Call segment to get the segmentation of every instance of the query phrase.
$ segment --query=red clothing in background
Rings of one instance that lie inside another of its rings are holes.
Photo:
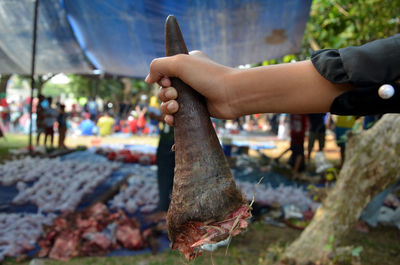
[[[303,114],[291,114],[290,117],[290,129],[291,143],[295,145],[303,145],[307,124],[307,116]]]

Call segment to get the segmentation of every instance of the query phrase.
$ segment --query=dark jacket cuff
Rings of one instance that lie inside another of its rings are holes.
[[[383,99],[379,96],[378,92],[380,85],[374,85],[366,87],[357,87],[350,91],[348,91],[335,98],[331,106],[330,111],[332,114],[341,115],[355,115],[360,116],[381,114],[390,113],[400,113],[400,86],[397,82],[393,82],[389,84],[391,84],[395,90],[394,94],[391,98],[387,99]]]

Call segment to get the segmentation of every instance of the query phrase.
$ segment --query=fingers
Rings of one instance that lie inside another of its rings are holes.
[[[173,125],[174,121],[174,117],[171,115],[165,115],[164,120],[168,125],[173,126],[174,124]]]
[[[167,115],[171,115],[177,112],[179,108],[178,102],[174,100],[170,100],[170,101],[162,103],[161,105],[161,109],[162,113],[166,114]]]
[[[173,100],[169,100],[171,101],[163,102],[161,105],[161,110],[164,115],[165,113],[164,120],[165,122],[171,126],[173,126],[174,120],[173,114],[177,112],[179,108],[177,101]]]
[[[161,78],[157,83],[161,86],[165,88],[165,87],[169,87],[171,86],[171,82],[169,78],[166,76],[165,76]]]
[[[149,84],[157,82],[161,82],[167,76],[173,77],[177,77],[179,75],[180,63],[179,63],[186,55],[179,54],[179,55],[172,56],[168,57],[157,58],[152,61],[150,65],[150,72],[145,79],[145,82],[149,83]]]
[[[162,102],[166,102],[170,100],[175,100],[178,96],[176,89],[172,87],[169,87],[165,88],[161,88],[159,92],[158,93],[158,97]]]

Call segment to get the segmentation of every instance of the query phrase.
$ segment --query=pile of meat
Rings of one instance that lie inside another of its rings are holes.
[[[41,249],[38,254],[39,257],[48,257],[59,260],[67,260],[70,258],[78,256],[85,256],[102,255],[106,254],[111,250],[117,249],[122,247],[133,250],[141,249],[146,246],[146,240],[151,234],[150,230],[141,231],[139,222],[134,218],[129,218],[121,211],[114,213],[110,213],[104,204],[97,203],[83,212],[60,216],[54,221],[52,226],[45,228],[45,235],[40,239],[38,243]]]
[[[142,213],[150,213],[157,209],[159,198],[158,185],[157,180],[155,176],[133,176],[128,179],[128,184],[126,187],[122,187],[121,190],[109,203],[112,210],[124,209],[127,212],[132,214],[139,210]]]
[[[0,264],[6,256],[14,257],[26,252],[34,249],[37,240],[43,232],[42,225],[49,225],[52,223],[56,216],[52,214],[45,216],[41,214],[34,214],[18,213],[10,214],[0,213]]]
[[[108,158],[109,160],[127,163],[138,163],[142,165],[152,165],[156,164],[156,155],[151,153],[145,153],[126,149],[118,150],[114,150],[110,148],[100,148],[96,150],[96,154],[102,155]]]
[[[18,190],[18,195],[13,198],[13,203],[20,205],[30,203],[36,204],[40,212],[53,212],[55,211],[68,212],[74,211],[84,196],[93,192],[96,187],[110,176],[112,172],[120,167],[121,163],[110,163],[96,164],[80,161],[63,161],[58,158],[54,159],[44,159],[27,157],[23,159],[8,162],[0,166],[0,183],[3,185],[11,185],[15,183]],[[27,182],[32,182],[35,181],[33,185],[28,185]]]

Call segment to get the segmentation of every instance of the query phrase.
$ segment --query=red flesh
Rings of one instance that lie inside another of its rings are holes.
[[[171,249],[177,249],[183,253],[188,260],[192,260],[201,254],[200,246],[207,244],[213,244],[225,239],[230,236],[236,236],[247,228],[248,224],[247,221],[251,216],[251,212],[248,205],[243,205],[223,219],[225,221],[214,222],[204,222],[190,221],[184,225],[181,233],[177,237]]]

